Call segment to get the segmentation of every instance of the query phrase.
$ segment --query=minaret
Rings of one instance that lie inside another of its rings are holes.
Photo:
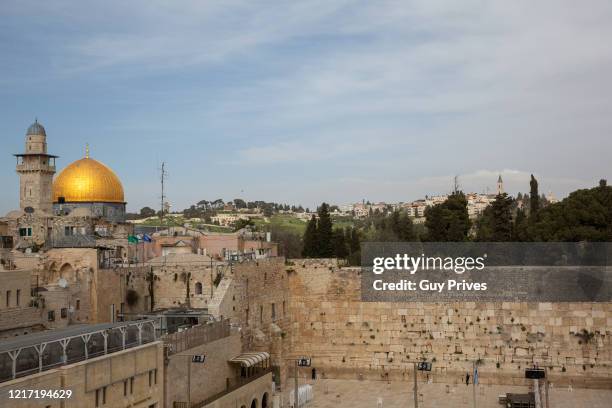
[[[20,209],[29,212],[31,208],[36,212],[41,212],[52,213],[52,186],[53,176],[55,172],[55,160],[57,156],[47,154],[46,133],[44,127],[36,121],[27,129],[25,143],[25,153],[19,154],[14,154],[17,158],[17,163],[16,170],[20,177]]]
[[[504,192],[503,185],[503,181],[500,173],[498,178],[497,185],[497,195],[503,194]]]

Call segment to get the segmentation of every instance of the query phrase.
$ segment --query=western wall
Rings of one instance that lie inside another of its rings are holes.
[[[474,363],[478,365],[480,383],[525,385],[524,369],[531,366],[547,367],[549,379],[557,386],[612,388],[612,303],[451,302],[447,303],[409,302],[361,302],[361,268],[341,268],[336,260],[300,259],[287,261],[285,268],[288,278],[291,329],[289,339],[290,354],[310,357],[318,375],[327,378],[398,380],[412,380],[413,361],[432,361],[433,368],[429,376],[433,382],[459,383]]]

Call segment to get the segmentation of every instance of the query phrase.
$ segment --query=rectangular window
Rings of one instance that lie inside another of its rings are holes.
[[[95,407],[99,407],[100,405],[100,389],[96,389],[95,394]]]
[[[127,396],[128,390],[128,380],[124,380],[123,383],[123,395],[126,396]]]
[[[272,303],[271,306],[271,317],[274,321],[276,318],[275,303]]]
[[[260,308],[260,322],[263,323],[263,305],[261,305]]]
[[[21,291],[22,290],[18,289],[16,291],[16,306],[19,306],[20,304],[20,295]]]
[[[149,381],[149,386],[150,388],[153,384],[153,373],[151,369],[148,373]]]
[[[30,227],[19,228],[19,235],[22,237],[27,237],[32,236],[32,228]]]
[[[157,384],[157,369],[152,370],[154,371],[154,384]]]
[[[11,292],[12,291],[8,290],[6,292],[6,306],[7,308],[10,307],[10,302]]]
[[[61,308],[60,313],[62,319],[68,318],[67,317],[67,308]]]
[[[286,317],[286,303],[284,300],[282,304],[283,310],[283,317]]]
[[[55,313],[53,310],[48,312],[48,321],[55,321]]]
[[[134,386],[134,377],[131,377],[130,380],[130,394],[133,394]]]
[[[80,299],[76,299],[76,304],[75,308],[76,310],[80,310]]]
[[[106,404],[106,387],[103,387],[102,390],[102,403],[103,405]]]

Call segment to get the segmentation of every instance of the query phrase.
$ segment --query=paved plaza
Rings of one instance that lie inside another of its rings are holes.
[[[414,406],[412,384],[405,382],[393,382],[389,383],[382,381],[335,380],[325,379],[312,383],[314,390],[314,400],[306,406],[310,408],[336,408],[340,407],[363,408],[410,408]],[[438,408],[473,407],[472,386],[419,383],[419,408]],[[566,388],[557,388],[553,387],[550,396],[550,407],[559,408],[610,408],[612,404],[612,390],[575,389],[571,391]],[[529,391],[527,387],[492,385],[478,385],[476,393],[478,408],[499,408],[504,406],[498,403],[498,396],[507,393],[525,393]],[[378,401],[383,401],[381,406]]]

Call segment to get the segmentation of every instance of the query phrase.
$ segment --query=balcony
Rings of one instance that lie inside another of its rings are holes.
[[[16,167],[17,172],[40,171],[50,172],[55,173],[56,171],[56,167],[51,165],[48,165],[40,163],[30,163],[26,164],[18,164]]]

